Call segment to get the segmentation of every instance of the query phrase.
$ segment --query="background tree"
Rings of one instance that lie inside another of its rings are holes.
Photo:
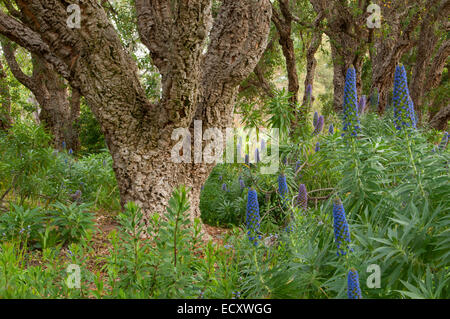
[[[134,201],[143,208],[147,219],[151,212],[164,213],[167,202],[174,187],[182,183],[192,188],[190,193],[192,217],[199,215],[198,208],[200,188],[212,169],[212,164],[179,164],[171,162],[170,151],[174,143],[171,139],[172,131],[178,127],[189,127],[194,119],[203,120],[203,127],[213,127],[224,128],[230,125],[234,100],[240,83],[254,68],[266,47],[271,15],[270,1],[238,0],[224,0],[211,28],[211,1],[205,0],[178,2],[136,0],[137,25],[141,41],[148,48],[153,63],[158,69],[161,76],[162,98],[156,103],[150,103],[137,75],[136,64],[124,48],[103,7],[93,0],[80,0],[79,4],[82,17],[81,28],[70,28],[67,24],[66,1],[15,1],[21,15],[17,19],[8,14],[0,13],[0,32],[9,38],[54,66],[55,70],[67,79],[72,87],[79,89],[99,122],[114,162],[113,166],[120,190],[121,202]],[[209,44],[205,54],[204,50],[209,33]]]
[[[348,68],[352,65],[355,67],[357,78],[357,87],[358,95],[360,95],[362,90],[361,71],[369,40],[372,30],[367,28],[366,24],[366,20],[368,16],[366,9],[369,3],[367,0],[354,2],[341,1],[311,0],[314,10],[325,20],[322,25],[323,31],[330,39],[334,73],[333,79],[334,93],[334,99],[333,106],[335,111],[341,110],[344,93],[345,76]]]
[[[272,20],[277,29],[278,37],[278,41],[281,47],[286,63],[286,71],[288,79],[288,90],[291,94],[290,100],[295,106],[298,102],[298,97],[299,83],[297,71],[296,59],[292,34],[292,24],[293,20],[289,5],[289,0],[279,0],[278,2],[279,10],[272,2]]]
[[[424,96],[429,92],[439,86],[441,81],[443,72],[450,54],[450,40],[445,36],[450,30],[450,23],[447,21],[450,14],[450,1],[446,0],[440,1],[437,0],[433,1],[429,1],[427,5],[427,11],[425,16],[420,24],[420,30],[415,42],[415,62],[412,69],[411,86],[411,97],[414,103],[416,112],[418,119],[418,123],[421,123],[425,109],[425,103]]]
[[[372,78],[371,91],[378,90],[379,98],[379,112],[383,114],[389,102],[388,100],[389,93],[393,85],[393,76],[396,66],[400,61],[403,55],[413,47],[414,43],[414,31],[420,22],[420,19],[423,18],[426,1],[398,1],[387,4],[382,0],[375,2],[380,6],[382,15],[382,25],[380,29],[375,29],[371,51],[372,73]]]
[[[55,72],[52,65],[44,60],[36,54],[32,54],[32,64],[33,68],[32,75],[29,76],[23,72],[15,57],[15,52],[16,48],[9,40],[2,40],[2,47],[5,58],[12,73],[18,81],[31,91],[39,104],[40,108],[39,119],[47,127],[54,137],[54,145],[61,150],[63,141],[67,147],[75,151],[78,150],[80,145],[76,128],[75,123],[79,116],[80,110],[80,95],[78,89],[73,89],[70,100],[68,94],[68,89],[64,79]]]
[[[0,111],[0,130],[6,130],[10,127],[11,123],[10,110],[11,112],[11,98],[8,81],[7,80],[7,75],[5,71],[1,59],[0,61],[0,106],[1,104]]]
[[[309,85],[313,89],[314,87],[314,78],[316,73],[317,61],[315,55],[320,46],[322,42],[323,34],[322,30],[320,28],[320,24],[323,18],[322,14],[318,14],[314,22],[312,30],[312,36],[309,44],[307,49],[306,58],[306,74],[304,82],[304,92],[306,92]],[[306,105],[307,101],[307,96],[308,95],[304,94],[303,101],[303,105]]]

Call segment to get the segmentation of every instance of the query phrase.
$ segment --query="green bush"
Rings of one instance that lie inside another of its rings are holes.
[[[41,126],[26,122],[16,121],[8,134],[0,135],[0,190],[3,190],[2,194],[14,194],[21,204],[26,200],[44,202],[46,206],[55,201],[67,202],[77,190],[81,191],[81,202],[93,202],[97,207],[115,211],[120,209],[119,193],[114,173],[112,169],[112,158],[107,152],[77,158],[66,150],[60,152],[50,147],[50,136],[45,133]]]
[[[87,211],[91,205],[87,204],[79,204],[75,202],[69,205],[66,205],[58,202],[52,205],[52,224],[56,226],[61,236],[63,243],[68,242],[76,242],[88,237],[93,230],[94,223],[93,219],[94,215]]]

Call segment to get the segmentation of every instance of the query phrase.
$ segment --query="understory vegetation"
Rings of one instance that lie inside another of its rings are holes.
[[[106,1],[4,1],[0,3],[0,299],[28,298],[43,299],[112,299],[116,298],[243,299],[275,298],[288,299],[431,299],[450,299],[450,233],[449,68],[450,40],[448,32],[449,0],[361,1],[296,0]]]
[[[450,235],[449,231],[450,187],[448,181],[449,151],[438,143],[442,134],[418,130],[399,133],[393,125],[393,119],[370,113],[361,117],[361,131],[357,139],[346,139],[340,130],[305,137],[299,144],[281,145],[280,168],[277,174],[267,175],[259,173],[260,163],[218,165],[204,185],[201,197],[202,222],[229,228],[217,242],[201,240],[200,220],[190,221],[186,213],[189,206],[186,188],[176,189],[167,209],[167,221],[154,214],[149,226],[144,225],[139,207],[130,202],[121,213],[110,156],[104,153],[77,158],[67,150],[56,152],[48,144],[49,138],[39,126],[19,122],[14,125],[10,134],[0,136],[0,167],[3,211],[0,217],[0,295],[6,298],[63,298],[67,297],[104,298],[234,298],[237,293],[240,298],[344,298],[347,293],[347,271],[351,268],[358,270],[363,298],[449,298]],[[337,195],[341,198],[349,227],[350,241],[347,255],[339,254],[333,231],[333,200]],[[117,226],[107,235],[107,254],[97,255],[91,240],[99,230],[95,225],[95,211],[109,211]],[[256,245],[248,239],[246,224],[247,196],[250,189],[256,190],[260,223]],[[381,283],[379,288],[367,288],[368,267],[374,264],[380,267]],[[80,266],[80,288],[69,289],[67,267],[72,264]],[[307,203],[298,204],[300,183],[307,189]],[[280,175],[286,177],[286,191],[280,191]],[[153,234],[147,240],[140,238],[143,233]],[[320,150],[314,151],[316,142],[320,142]]]

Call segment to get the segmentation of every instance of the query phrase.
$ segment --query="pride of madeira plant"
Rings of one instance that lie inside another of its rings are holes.
[[[357,270],[353,268],[351,268],[348,273],[348,298],[351,299],[360,299],[362,298],[360,286],[359,281],[359,276]]]
[[[261,236],[259,235],[260,223],[259,205],[256,191],[252,187],[248,192],[246,219],[247,232],[249,239],[255,246],[258,244],[257,239],[261,239]]]
[[[356,86],[356,73],[355,69],[352,65],[347,71],[345,82],[344,92],[343,115],[343,127],[344,135],[350,132],[351,136],[356,136],[359,130],[360,126],[358,111],[358,100]]]
[[[349,228],[347,220],[346,221],[345,211],[341,200],[338,197],[333,200],[333,214],[334,228],[335,240],[338,250],[337,254],[338,256],[347,254],[344,250],[341,245],[345,242],[347,242],[347,248],[351,241],[350,238]]]
[[[297,205],[300,206],[305,212],[307,209],[307,192],[305,184],[300,184],[297,199]]]
[[[288,200],[287,196],[288,192],[288,187],[286,181],[286,177],[284,174],[280,174],[278,178],[278,191],[280,196],[282,200],[282,205],[285,206],[286,206]]]
[[[416,121],[413,102],[412,101],[409,94],[406,72],[402,63],[396,67],[394,78],[393,101],[394,119],[395,127],[398,131],[405,127],[416,128]]]

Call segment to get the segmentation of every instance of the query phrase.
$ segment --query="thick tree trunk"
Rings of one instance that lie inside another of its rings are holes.
[[[299,84],[296,66],[295,56],[294,49],[294,45],[292,39],[288,38],[284,39],[280,37],[280,44],[282,48],[283,54],[285,57],[286,63],[286,67],[288,78],[288,90],[292,95],[289,101],[295,105],[298,103],[298,98]]]
[[[252,74],[244,81],[240,84],[239,89],[240,94],[251,88],[253,89],[258,88],[261,90],[257,94],[265,95],[270,98],[274,96],[272,83],[267,79],[266,80],[265,74],[267,69],[267,65],[265,64],[264,57],[269,51],[273,49],[273,44],[274,40],[272,39],[268,44],[260,60],[255,67]]]
[[[258,80],[259,85],[262,89],[265,94],[269,97],[273,97],[274,96],[270,82],[265,78],[263,69],[261,67],[259,63],[255,66],[254,73]]]
[[[450,40],[445,40],[439,44],[439,37],[437,31],[443,27],[442,22],[446,20],[450,11],[450,1],[445,1],[433,1],[433,6],[427,11],[427,15],[421,25],[419,36],[417,40],[417,49],[416,60],[413,69],[412,78],[410,88],[410,94],[414,103],[415,109],[419,124],[421,125],[424,111],[423,98],[428,92],[439,85],[447,58],[450,53]]]
[[[412,78],[410,88],[410,94],[415,106],[415,112],[418,124],[422,124],[423,104],[423,100],[427,69],[428,64],[432,56],[433,52],[439,38],[435,34],[435,30],[434,25],[428,22],[422,25],[422,28],[419,36],[420,40],[417,47],[417,52],[415,64],[413,68]]]
[[[192,209],[190,214],[191,218],[196,218],[200,216],[199,206],[200,192],[201,186],[206,180],[213,166],[174,163],[172,159],[170,150],[173,145],[168,144],[162,149],[153,149],[146,143],[137,137],[136,144],[126,143],[130,145],[123,148],[118,152],[113,152],[114,164],[114,169],[119,186],[121,201],[122,205],[129,201],[134,201],[142,208],[146,215],[145,220],[153,213],[164,213],[169,199],[174,188],[178,185],[183,184],[190,188],[189,197]]]
[[[383,115],[389,102],[388,99],[389,95],[389,91],[392,89],[394,77],[395,68],[399,61],[404,51],[402,50],[397,51],[395,57],[391,55],[390,59],[387,46],[385,50],[381,47],[385,45],[382,41],[375,44],[375,50],[374,59],[372,62],[372,82],[371,93],[377,88],[379,96],[378,112]]]
[[[333,84],[334,90],[333,107],[336,112],[341,112],[343,104],[344,98],[344,91],[346,74],[351,65],[355,66],[356,74],[356,80],[357,92],[358,96],[361,96],[362,90],[362,81],[361,77],[362,73],[362,59],[359,55],[347,50],[339,53],[339,51],[332,42],[331,47],[333,63]]]
[[[33,73],[36,85],[39,89],[35,89],[33,93],[41,108],[39,115],[39,120],[52,134],[54,139],[53,141],[56,148],[61,149],[64,141],[68,149],[75,147],[67,138],[69,127],[69,115],[70,111],[67,94],[67,89],[63,79],[51,69],[51,66],[35,55],[33,55]]]
[[[1,104],[0,113],[0,130],[8,130],[12,123],[10,115],[11,105],[11,97],[8,83],[7,82],[7,76],[2,64],[0,60],[0,106]]]
[[[311,42],[307,50],[306,57],[307,62],[306,67],[306,72],[307,70],[306,76],[304,82],[304,87],[305,93],[303,97],[303,105],[307,105],[307,97],[306,92],[309,85],[313,88],[314,84],[314,80],[317,63],[317,59],[314,57],[322,41],[322,30],[316,30],[313,34]],[[308,113],[311,110],[307,110]]]
[[[289,0],[280,0],[279,2],[281,14],[273,7],[273,12],[272,19],[277,29],[279,37],[279,43],[282,49],[283,55],[285,59],[287,75],[288,77],[288,90],[292,95],[289,101],[295,105],[298,103],[298,97],[299,85],[294,47],[294,43],[291,36],[292,24],[292,19],[289,7]]]
[[[71,93],[69,104],[70,104],[70,111],[67,126],[66,140],[72,145],[72,149],[75,151],[79,150],[81,146],[79,136],[79,130],[78,121],[80,117],[81,94],[78,88],[72,88]]]
[[[430,122],[430,126],[438,130],[446,130],[448,127],[448,122],[450,119],[450,105],[449,103],[446,107],[442,108],[439,112],[434,115]]]
[[[80,90],[100,124],[113,159],[113,167],[117,178],[122,203],[132,200],[137,202],[143,209],[146,221],[154,213],[164,214],[173,188],[182,183],[190,187],[191,218],[198,216],[199,189],[212,169],[212,165],[203,163],[195,164],[174,163],[169,156],[175,142],[171,140],[173,130],[180,127],[190,128],[194,118],[202,120],[204,128],[211,127],[222,129],[231,124],[234,102],[238,85],[253,70],[265,49],[270,26],[271,6],[269,0],[224,0],[210,32],[208,50],[204,54],[206,38],[211,27],[211,1],[207,0],[169,2],[156,0],[135,0],[139,34],[142,42],[149,49],[152,60],[162,75],[162,99],[156,104],[151,104],[147,99],[138,77],[135,63],[123,47],[117,34],[101,6],[95,0],[79,0],[82,13],[80,29],[68,27],[65,3],[58,1],[16,1],[22,15],[16,20],[0,11],[0,32],[51,63],[69,81],[71,86]]]
[[[310,0],[317,14],[327,20],[327,25],[323,32],[330,38],[334,73],[333,77],[334,93],[333,107],[336,112],[342,111],[344,91],[345,79],[348,68],[352,65],[355,67],[357,78],[357,94],[361,95],[362,89],[361,72],[362,68],[363,58],[367,50],[367,43],[370,33],[365,26],[365,21],[367,13],[355,15],[350,6],[344,1]],[[358,6],[364,13],[368,3],[368,1],[359,1]]]
[[[399,2],[392,6],[387,6],[383,5],[382,1],[377,1],[381,8],[383,19],[389,27],[389,34],[385,35],[381,30],[375,29],[373,49],[371,52],[372,66],[372,81],[371,92],[378,88],[379,98],[379,113],[383,114],[389,102],[388,99],[389,93],[393,86],[395,68],[400,61],[403,54],[410,50],[414,43],[412,35],[416,27],[422,18],[423,10],[414,10],[424,5],[424,1],[419,1],[414,7],[405,2]],[[406,19],[410,19],[407,24],[403,23]]]
[[[73,103],[78,101],[78,106],[72,107],[75,113],[71,116],[71,107],[68,98],[68,91],[64,79],[54,71],[52,65],[47,62],[35,54],[32,54],[33,74],[29,76],[23,73],[15,58],[15,51],[10,42],[3,41],[2,45],[7,62],[12,72],[16,79],[31,91],[35,97],[41,109],[39,115],[39,119],[53,136],[54,145],[57,149],[61,149],[64,141],[67,148],[75,151],[79,149],[79,145],[78,134],[73,131],[72,118],[77,118],[79,113],[79,99],[74,99]]]

